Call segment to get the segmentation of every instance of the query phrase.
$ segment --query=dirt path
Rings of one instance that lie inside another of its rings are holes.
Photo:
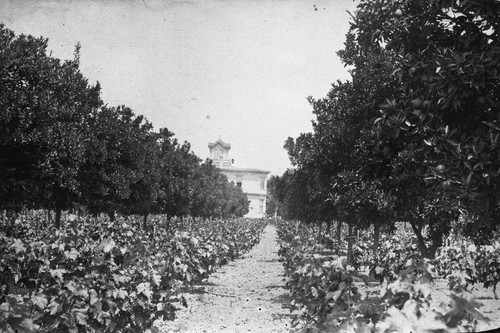
[[[290,332],[291,315],[287,306],[288,302],[288,293],[284,288],[283,268],[277,254],[276,231],[274,226],[268,225],[259,244],[241,258],[224,266],[209,278],[207,283],[195,293],[185,294],[189,307],[178,312],[178,317],[175,321],[158,323],[160,332],[269,332]]]

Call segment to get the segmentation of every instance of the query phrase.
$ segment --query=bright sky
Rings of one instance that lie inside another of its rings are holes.
[[[309,1],[289,0],[222,0],[188,1],[133,0],[125,1],[29,0],[0,0],[0,21],[17,34],[23,33],[49,38],[49,48],[55,57],[63,59],[72,58],[75,44],[81,42],[81,70],[91,83],[100,82],[102,89],[101,97],[109,106],[124,105],[131,107],[136,114],[143,114],[157,128],[165,127],[174,132],[179,141],[189,140],[194,152],[204,160],[208,155],[208,143],[216,141],[219,137],[233,146],[230,153],[236,165],[270,170],[271,174],[280,175],[291,165],[283,145],[288,136],[296,137],[301,133],[311,131],[312,109],[306,100],[307,95],[317,98],[325,97],[333,82],[350,78],[335,53],[342,48],[349,25],[349,15],[346,10],[353,12],[358,1],[348,0]]]

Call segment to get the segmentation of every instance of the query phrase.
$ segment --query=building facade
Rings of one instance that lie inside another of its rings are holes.
[[[267,177],[270,172],[265,170],[251,168],[247,168],[234,166],[234,161],[230,159],[229,152],[232,146],[220,139],[213,143],[209,143],[209,157],[212,161],[214,165],[218,167],[224,175],[226,175],[229,181],[242,188],[242,192],[246,194],[249,201],[249,213],[244,217],[255,218],[261,218],[265,217],[266,208],[267,186]]]

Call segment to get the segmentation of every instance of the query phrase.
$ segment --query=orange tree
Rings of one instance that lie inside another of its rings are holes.
[[[480,228],[494,228],[499,212],[498,184],[500,161],[498,151],[500,134],[498,64],[499,47],[498,26],[499,3],[495,2],[457,1],[370,1],[361,1],[353,18],[344,49],[338,52],[345,65],[350,66],[351,82],[335,82],[325,99],[310,100],[316,118],[312,133],[298,137],[294,146],[288,143],[289,154],[297,167],[317,176],[316,192],[333,203],[331,208],[337,216],[343,215],[360,227],[377,213],[382,221],[401,220],[409,221],[417,237],[422,256],[432,257],[454,220],[460,216],[470,218],[471,233],[477,235]]]
[[[153,132],[153,125],[146,120],[141,114],[132,121],[131,131],[132,147],[127,151],[132,161],[132,171],[135,179],[130,184],[130,196],[124,200],[124,204],[121,211],[127,214],[134,214],[141,215],[143,218],[142,228],[146,229],[148,215],[152,213],[160,213],[162,209],[158,204],[158,199],[160,188],[160,170],[161,166],[157,141],[158,138],[157,133]]]
[[[400,171],[391,173],[396,182],[402,177],[405,167],[407,172],[415,175],[413,182],[399,184],[420,184],[421,193],[402,192],[416,204],[410,204],[413,217],[409,221],[419,237],[423,224],[431,224],[431,231],[443,230],[443,224],[461,213],[472,221],[470,232],[477,235],[479,230],[495,228],[499,220],[499,202],[498,189],[500,176],[499,139],[500,135],[499,114],[500,83],[498,74],[500,49],[499,26],[500,3],[493,1],[480,2],[471,0],[451,1],[364,1],[360,4],[350,31],[356,42],[356,51],[360,54],[386,53],[397,60],[388,82],[398,82],[401,87],[400,93],[392,96],[380,109],[381,115],[374,120],[373,133],[382,141],[391,142],[396,149],[390,155],[391,163],[398,165]],[[403,204],[401,211],[409,205]]]
[[[177,139],[173,138],[173,133],[162,127],[159,132],[159,141],[160,151],[159,155],[161,168],[160,171],[160,191],[157,204],[161,207],[161,211],[167,215],[169,219],[174,216],[185,216],[189,215],[191,206],[190,195],[190,179],[193,177],[200,166],[200,160],[191,150],[190,144],[187,142],[180,144]]]
[[[130,108],[122,106],[120,107],[104,107],[96,111],[89,121],[89,131],[84,162],[79,171],[79,179],[81,196],[80,201],[92,213],[107,213],[113,221],[116,211],[123,212],[126,205],[126,200],[132,196],[132,185],[140,182],[142,171],[139,158],[146,150],[141,139],[142,133],[149,130],[148,124],[144,125],[142,116],[136,116]]]
[[[42,208],[56,211],[56,227],[60,229],[61,211],[78,206],[92,213],[107,213],[113,220],[115,212],[142,215],[144,228],[149,214],[154,213],[182,216],[189,214],[208,217],[241,216],[249,210],[245,194],[231,186],[225,177],[213,166],[200,165],[200,160],[191,152],[188,142],[180,145],[169,130],[153,131],[153,126],[141,115],[136,115],[128,106],[110,107],[101,105],[99,84],[90,85],[79,69],[79,46],[77,45],[74,60],[61,61],[47,54],[47,39],[23,35],[18,36],[0,24],[0,209],[5,209],[14,216],[22,209]]]
[[[249,203],[246,195],[242,192],[241,188],[237,188],[234,184],[230,183],[225,175],[207,159],[206,161],[197,167],[194,174],[190,178],[188,183],[190,203],[190,215],[195,217],[212,218],[225,218],[231,216],[241,217],[249,212]]]
[[[307,170],[309,177],[309,200],[313,203],[314,211],[323,211],[323,216],[347,223],[351,234],[354,228],[366,228],[373,224],[375,229],[374,251],[376,251],[380,226],[386,223],[392,223],[390,211],[393,198],[384,186],[388,171],[387,159],[381,152],[366,148],[367,135],[372,125],[372,118],[378,114],[378,105],[398,89],[395,84],[383,84],[394,63],[383,54],[375,55],[364,55],[356,53],[356,47],[353,35],[348,35],[345,50],[339,52],[346,65],[356,66],[351,70],[352,82],[335,82],[326,97],[318,100],[309,98],[316,119],[313,123],[313,133],[304,134],[295,140],[289,138],[285,146],[294,164],[301,173]],[[291,205],[296,210],[300,210],[301,202],[308,202],[300,199],[297,205]],[[306,215],[317,219],[317,214]],[[358,70],[361,66],[368,71]]]
[[[47,39],[23,35],[18,36],[0,24],[0,118],[0,205],[4,208],[15,210],[38,207],[56,210],[56,225],[60,223],[61,210],[71,207],[78,196],[78,169],[83,162],[88,121],[94,110],[101,105],[99,84],[91,86],[79,70],[79,46],[77,46],[74,59],[63,62],[47,54]]]
[[[285,215],[287,219],[295,219],[313,225],[316,223],[320,226],[319,232],[321,233],[322,222],[326,222],[329,228],[334,217],[330,205],[325,201],[326,197],[325,188],[321,182],[321,170],[316,162],[315,139],[311,133],[303,133],[297,139],[288,138],[284,146],[287,151],[291,161],[295,168],[288,170],[282,178],[283,184],[282,183]]]

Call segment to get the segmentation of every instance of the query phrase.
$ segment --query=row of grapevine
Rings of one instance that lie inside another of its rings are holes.
[[[293,227],[291,223],[281,221],[277,224],[279,240],[279,254],[282,258],[293,307],[300,312],[294,323],[303,325],[308,332],[335,331],[345,332],[354,330],[358,332],[384,332],[437,331],[444,332],[473,330],[478,320],[488,321],[476,308],[481,304],[452,293],[449,307],[431,309],[433,278],[437,277],[430,261],[419,260],[416,247],[410,246],[405,248],[393,247],[396,243],[397,231],[395,236],[384,236],[380,256],[377,261],[366,266],[355,267],[347,264],[345,257],[334,255],[324,247],[307,226]],[[379,281],[381,277],[386,280],[383,284]],[[358,243],[364,243],[361,238]]]
[[[496,286],[500,279],[500,242],[496,236],[497,241],[490,245],[475,245],[471,240],[461,236],[450,235],[447,239],[444,246],[439,250],[436,259],[437,267],[440,275],[448,279],[450,289],[460,291],[475,283],[482,283],[485,288],[492,287],[495,298],[499,298],[496,292]]]
[[[177,223],[176,228],[167,229],[161,216],[153,218],[154,230],[143,230],[136,227],[139,222],[135,218],[119,219],[111,222],[102,218],[86,218],[71,216],[60,231],[51,226],[44,229],[33,230],[38,215],[16,221],[15,226],[2,224],[0,231],[0,332],[138,332],[150,328],[155,319],[174,320],[177,306],[185,305],[186,301],[178,292],[184,288],[206,277],[222,264],[239,256],[259,241],[265,222],[245,219],[225,220],[188,220]]]

